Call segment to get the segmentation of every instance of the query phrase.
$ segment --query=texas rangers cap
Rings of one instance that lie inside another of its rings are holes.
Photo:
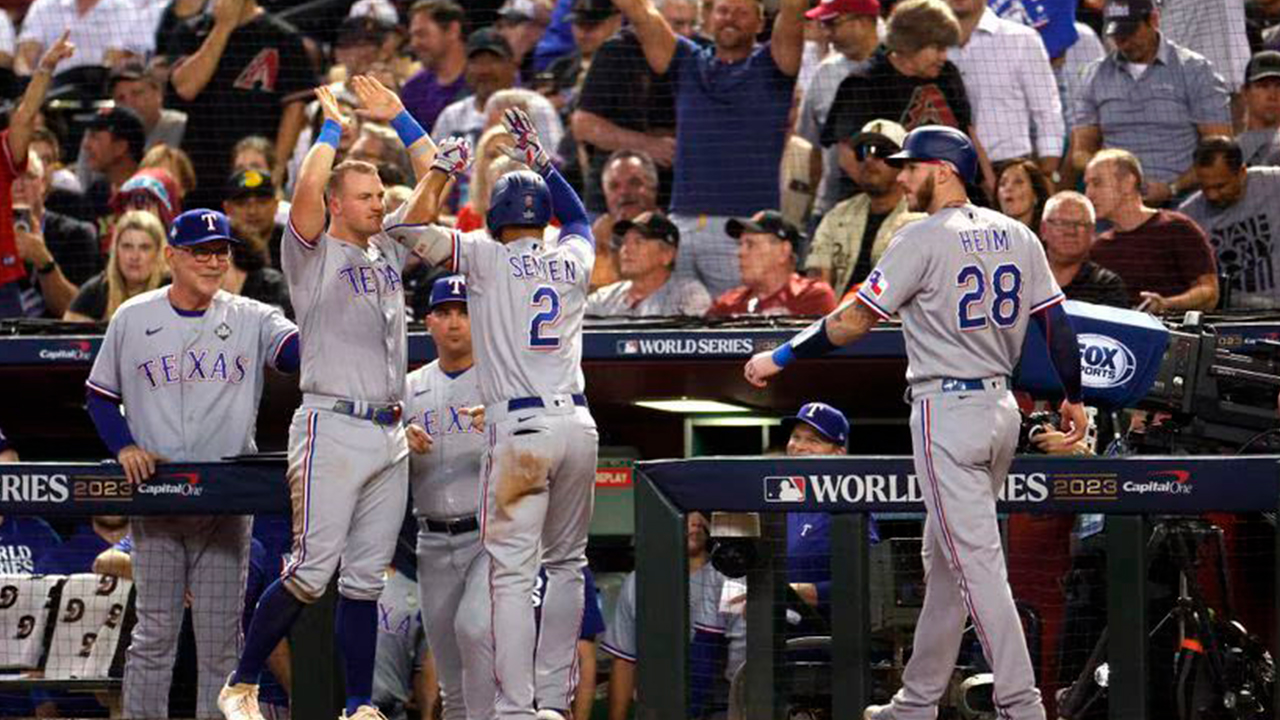
[[[651,239],[661,240],[673,246],[678,246],[680,238],[677,226],[673,223],[661,212],[656,210],[643,213],[630,220],[623,220],[616,223],[613,228],[614,243],[618,242],[629,230],[634,229],[640,232],[642,236]]]
[[[468,36],[466,46],[466,57],[470,58],[479,53],[484,52],[493,53],[506,60],[514,60],[514,54],[510,44],[502,35],[492,28],[482,28],[473,32]]]
[[[227,241],[233,243],[240,243],[232,234],[229,219],[221,212],[209,209],[193,209],[184,212],[174,219],[169,234],[169,245],[176,247],[185,247],[213,241]]]
[[[227,200],[238,200],[249,196],[270,197],[275,197],[275,190],[271,174],[266,171],[248,169],[234,173],[229,179],[225,194]]]
[[[730,237],[737,239],[745,232],[774,234],[782,240],[790,241],[794,247],[799,245],[805,237],[800,230],[777,210],[763,210],[758,212],[749,219],[732,218],[726,222],[725,231]]]
[[[880,9],[880,0],[822,0],[819,5],[806,12],[805,17],[812,20],[824,21],[847,14],[878,16]]]
[[[451,302],[467,303],[467,288],[465,275],[449,275],[436,279],[433,283],[429,299],[429,309],[433,310],[439,305]]]
[[[907,134],[906,129],[900,124],[891,120],[883,119],[877,119],[869,122],[851,136],[849,141],[851,146],[856,147],[864,143],[874,142],[879,144],[892,146],[892,153],[900,151]]]
[[[1104,33],[1109,36],[1127,36],[1136,31],[1155,9],[1154,0],[1108,0],[1103,12],[1104,22]]]
[[[782,426],[789,433],[797,422],[802,422],[812,427],[829,441],[843,447],[847,446],[849,431],[849,423],[845,415],[834,407],[822,402],[811,402],[802,406],[795,416],[783,419]]]
[[[1270,77],[1280,77],[1280,52],[1274,51],[1262,51],[1253,55],[1246,68],[1246,83],[1252,83]]]

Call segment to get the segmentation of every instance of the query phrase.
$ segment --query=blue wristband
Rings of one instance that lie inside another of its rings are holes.
[[[790,342],[781,345],[774,350],[771,356],[772,360],[779,368],[783,368],[792,362],[795,358],[794,352],[791,346]]]
[[[342,128],[340,124],[332,119],[326,119],[323,124],[316,140],[316,144],[328,144],[337,151],[342,132]]]
[[[404,147],[408,148],[427,134],[414,117],[407,110],[403,110],[390,121],[391,127],[396,131]]]

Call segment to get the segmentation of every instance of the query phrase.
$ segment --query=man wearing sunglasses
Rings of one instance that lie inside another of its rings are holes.
[[[841,296],[855,289],[883,255],[895,233],[905,224],[923,218],[925,214],[908,211],[902,186],[896,182],[898,171],[883,160],[900,150],[906,131],[899,123],[878,118],[866,124],[856,133],[840,141],[837,146],[839,166],[861,190],[853,197],[839,203],[822,218],[805,261],[807,276],[829,283]]]
[[[825,214],[842,198],[837,147],[822,148],[820,141],[821,130],[841,82],[851,74],[864,72],[869,66],[869,59],[879,43],[878,23],[881,6],[879,0],[824,0],[806,13],[806,18],[819,24],[822,37],[829,42],[832,51],[819,65],[812,78],[803,89],[803,98],[797,117],[795,133],[812,144],[814,158],[811,167],[816,167],[820,154],[822,166],[822,178],[816,196],[814,212],[817,217]]]
[[[165,474],[159,463],[216,461],[229,456],[256,452],[254,430],[267,364],[285,373],[298,371],[298,330],[279,309],[220,290],[234,240],[227,217],[216,211],[196,208],[175,217],[164,252],[173,284],[134,297],[114,314],[88,380],[87,407],[99,434],[138,493],[164,491],[186,482]],[[235,665],[239,642],[245,577],[249,561],[251,516],[218,515],[214,516],[152,516],[132,519],[134,576],[137,592],[137,619],[125,666],[123,693],[124,717],[167,718],[169,692],[186,594],[203,600],[192,607],[199,662],[197,717],[216,717],[218,690]]]

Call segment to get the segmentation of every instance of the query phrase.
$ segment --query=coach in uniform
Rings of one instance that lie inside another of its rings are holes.
[[[157,463],[164,461],[207,462],[256,451],[254,428],[264,381],[263,366],[269,364],[286,373],[298,370],[298,330],[277,308],[220,290],[234,241],[227,218],[218,211],[196,209],[175,218],[165,252],[174,283],[132,298],[113,315],[88,379],[88,409],[102,440],[118,459],[129,481],[144,493],[152,482],[157,492],[184,480],[155,478]],[[234,665],[239,642],[244,589],[249,560],[251,517],[240,515],[135,517],[131,523],[135,547],[133,563],[137,594],[137,621],[127,655],[123,686],[123,716],[129,718],[168,718],[169,691],[184,611],[184,594],[190,592],[199,663],[197,717],[217,717],[217,691]]]
[[[931,217],[904,227],[855,297],[775,350],[755,354],[744,369],[747,381],[761,388],[795,358],[815,358],[858,339],[880,320],[898,314],[902,318],[909,363],[907,371],[916,472],[922,483],[927,512],[922,553],[928,586],[902,688],[888,706],[867,707],[863,720],[932,720],[953,671],[967,615],[972,621],[995,676],[994,699],[998,715],[1016,720],[1043,720],[1045,716],[1018,615],[1008,584],[995,509],[1016,445],[1020,416],[1009,386],[1030,320],[1045,328],[1067,399],[1061,407],[1069,444],[1081,439],[1087,427],[1081,396],[1079,353],[1074,332],[1060,305],[1064,297],[1050,271],[1041,243],[1025,225],[969,203],[964,184],[973,182],[978,165],[975,147],[964,133],[944,126],[921,126],[907,136],[902,151],[888,160],[904,167],[899,177],[912,210],[927,212]]]

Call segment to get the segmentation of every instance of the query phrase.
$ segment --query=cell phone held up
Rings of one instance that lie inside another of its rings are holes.
[[[31,233],[34,227],[34,218],[30,207],[13,207],[13,224],[15,232],[20,232]]]

